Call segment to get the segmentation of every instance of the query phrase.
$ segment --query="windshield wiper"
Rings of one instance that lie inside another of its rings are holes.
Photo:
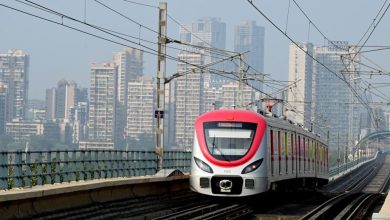
[[[220,153],[220,154],[225,161],[230,161],[222,152],[220,148],[219,147],[215,145],[215,136],[214,134],[212,145],[212,155],[214,155],[214,149],[217,149]]]

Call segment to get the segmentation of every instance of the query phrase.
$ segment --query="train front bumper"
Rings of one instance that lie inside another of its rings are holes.
[[[268,177],[255,177],[227,176],[207,176],[191,175],[190,180],[190,184],[191,190],[206,195],[226,197],[227,196],[233,197],[248,196],[257,194],[262,193],[268,191]]]

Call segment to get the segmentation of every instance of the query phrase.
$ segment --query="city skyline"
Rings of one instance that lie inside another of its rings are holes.
[[[0,31],[4,43],[0,47],[0,51],[6,51],[10,49],[21,49],[33,57],[31,67],[30,98],[38,98],[43,99],[45,91],[38,88],[47,88],[62,79],[78,81],[81,86],[86,87],[88,83],[89,65],[94,62],[103,62],[110,59],[115,52],[120,51],[123,47],[84,35],[53,24],[49,24],[25,15],[19,16],[17,12],[1,7],[0,21],[6,21],[12,18],[14,26],[7,23],[2,24],[7,31]],[[227,23],[226,30],[227,35],[226,46],[227,50],[233,50],[234,27],[247,21],[255,20],[257,24],[265,27],[265,73],[270,74],[274,79],[287,80],[288,70],[288,45],[291,43],[245,2],[230,2],[230,4],[220,1],[207,2],[203,1],[190,2],[168,1],[168,13],[182,24],[189,23],[204,17],[216,17]],[[331,39],[342,39],[356,44],[380,8],[380,4],[369,4],[365,2],[347,1],[341,3],[337,2],[338,7],[334,8],[332,1],[325,2],[304,2],[300,3],[303,8],[314,20],[320,29]],[[108,18],[106,15],[113,15],[109,10],[98,4],[87,0],[87,14],[84,14],[84,2],[69,1],[65,2],[56,1],[42,2],[42,4],[75,17],[120,30],[125,26],[128,27],[126,33],[156,42],[155,36],[145,29],[137,26],[115,14]],[[296,7],[291,6],[291,12],[287,23],[288,2],[261,2],[265,11],[270,17],[274,21],[296,40],[303,42],[308,41],[318,45],[325,43],[323,37],[317,34],[313,25],[309,31],[308,21],[301,15]],[[124,8],[133,13],[129,16],[140,22],[147,27],[157,29],[157,16],[156,9],[129,4],[118,3],[108,4],[116,9]],[[388,19],[384,19],[368,43],[372,45],[386,45],[387,40],[383,38],[386,34],[385,26]],[[155,76],[156,57],[147,55],[145,59],[145,75]],[[173,20],[169,20],[168,33],[174,38],[179,39],[179,27]],[[168,66],[167,74],[174,74],[176,65],[171,62]],[[13,7],[25,10],[30,8],[18,3],[8,3]],[[352,13],[362,8],[366,9],[364,16]],[[22,30],[30,30],[28,39],[23,38]],[[351,11],[351,16],[344,16],[346,7]],[[150,1],[146,4],[157,6],[158,1]],[[194,14],[188,13],[189,9],[198,10],[199,13]],[[223,10],[214,10],[223,3]],[[104,15],[100,20],[96,18],[97,14]],[[331,17],[327,11],[332,11]],[[148,18],[142,15],[148,13]],[[209,7],[203,7],[206,3]],[[232,14],[236,16],[228,16]]]

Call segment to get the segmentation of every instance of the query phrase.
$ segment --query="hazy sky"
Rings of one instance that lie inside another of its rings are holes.
[[[114,53],[120,50],[124,47],[80,33],[0,6],[0,52],[5,52],[10,49],[21,49],[31,56],[30,69],[30,98],[44,98],[46,88],[54,87],[60,79],[74,80],[84,87],[89,87],[89,67],[91,63],[111,60]],[[168,14],[183,24],[191,22],[203,17],[220,17],[227,25],[227,49],[233,50],[234,26],[248,20],[254,20],[260,25],[265,26],[265,73],[276,79],[287,80],[288,74],[288,46],[290,41],[279,32],[267,21],[245,0],[168,0]],[[353,0],[295,0],[312,20],[330,40],[346,40],[353,44],[357,43],[369,26],[385,1]],[[35,2],[65,14],[89,23],[118,31],[126,34],[155,42],[158,37],[155,33],[137,25],[107,9],[94,0],[35,0]],[[305,42],[309,41],[317,45],[324,45],[324,39],[311,25],[309,30],[309,22],[293,3],[293,0],[252,0],[274,22],[296,41]],[[138,5],[122,0],[98,0],[119,12],[149,28],[157,30],[158,9]],[[366,45],[390,45],[390,15],[385,15]],[[1,0],[0,4],[6,5],[57,21],[62,22],[60,17],[43,12],[12,0]],[[389,54],[383,51],[379,53],[371,53],[367,55],[385,69],[389,69]],[[145,54],[144,74],[155,75],[157,60],[155,56]],[[179,39],[179,25],[168,19],[168,35],[172,38]],[[63,22],[89,32],[99,33],[83,25],[64,19]],[[169,61],[167,75],[174,73],[176,63]],[[159,1],[152,0],[138,1],[143,3],[158,6]],[[144,44],[150,47],[157,48],[155,44]],[[287,14],[289,3],[290,7],[287,26]],[[130,46],[139,47],[134,44],[126,42]],[[170,51],[171,55],[175,56],[176,51]]]

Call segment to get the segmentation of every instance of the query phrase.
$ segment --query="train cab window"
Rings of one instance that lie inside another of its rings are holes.
[[[204,125],[204,133],[207,146],[209,153],[215,158],[219,160],[232,161],[240,159],[246,155],[252,145],[253,141],[256,131],[257,123],[237,122],[205,122]]]

